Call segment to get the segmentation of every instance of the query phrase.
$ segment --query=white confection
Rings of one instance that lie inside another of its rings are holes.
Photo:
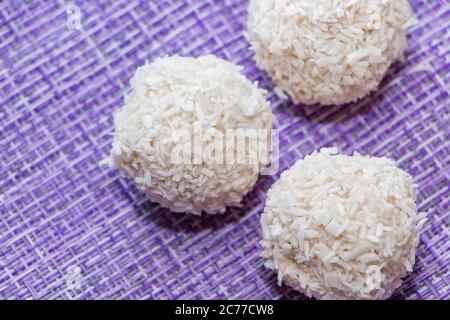
[[[376,89],[390,65],[403,57],[403,52],[407,46],[406,29],[415,22],[408,0],[250,0],[247,36],[255,53],[258,66],[267,71],[278,88],[278,92],[285,91],[296,103],[311,104],[319,103],[324,105],[343,104],[357,100]]]
[[[219,164],[206,161],[187,163],[173,162],[172,151],[183,142],[182,137],[192,136],[192,142],[198,132],[194,132],[196,122],[200,123],[208,133],[220,132],[225,135],[227,129],[245,128],[266,129],[269,133],[275,120],[270,107],[265,98],[266,92],[260,89],[241,74],[242,68],[210,55],[197,58],[191,58],[175,56],[162,58],[138,68],[130,82],[132,91],[125,98],[125,105],[114,114],[115,131],[110,161],[112,165],[133,179],[139,188],[145,192],[150,199],[173,211],[200,214],[204,211],[213,214],[223,212],[227,206],[239,206],[243,198],[253,187],[259,174],[259,170],[270,161],[261,157],[258,169],[252,164]],[[203,140],[203,149],[207,148],[209,141]],[[234,153],[234,149],[224,151]],[[199,139],[205,139],[204,134]]]
[[[283,282],[308,296],[320,299],[387,299],[401,283],[403,277],[412,270],[415,260],[415,254],[419,239],[420,230],[426,219],[424,214],[416,215],[415,196],[412,177],[397,167],[394,162],[386,158],[338,155],[335,149],[324,149],[300,160],[293,166],[282,174],[280,179],[269,190],[265,209],[261,219],[263,234],[262,247],[267,267],[278,272],[279,285]]]

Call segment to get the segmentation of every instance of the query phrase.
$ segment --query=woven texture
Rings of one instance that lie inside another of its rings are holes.
[[[266,191],[279,175],[262,177],[253,192],[246,197],[244,208],[228,210],[224,216],[197,217],[171,213],[150,202],[126,180],[113,170],[101,168],[98,164],[109,152],[112,139],[112,112],[121,106],[131,76],[138,66],[166,54],[198,55],[211,53],[244,66],[246,76],[273,92],[273,86],[265,73],[257,69],[244,36],[248,1],[234,0],[74,1],[81,15],[81,29],[74,28],[70,4],[63,1],[21,1],[0,1],[0,298],[83,299],[113,298],[164,299],[248,299],[304,298],[288,288],[277,286],[274,272],[265,269],[261,258],[259,218],[264,205]],[[419,211],[429,212],[429,220],[424,227],[414,272],[408,276],[393,298],[406,299],[450,299],[450,98],[450,3],[446,0],[416,0],[411,2],[420,24],[410,30],[405,62],[393,65],[377,92],[357,103],[341,107],[302,107],[270,95],[280,133],[280,171],[289,167],[298,159],[323,146],[335,146],[347,154],[356,150],[364,154],[383,155],[397,160],[400,167],[413,175],[417,186]]]

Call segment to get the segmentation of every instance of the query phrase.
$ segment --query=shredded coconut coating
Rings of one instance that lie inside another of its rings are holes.
[[[114,114],[115,131],[111,156],[111,165],[133,179],[139,189],[143,190],[150,199],[175,212],[185,212],[195,214],[206,212],[212,214],[223,212],[227,206],[239,206],[244,196],[253,188],[262,167],[268,164],[269,159],[260,158],[259,169],[251,164],[223,164],[211,163],[204,157],[200,163],[174,163],[171,152],[183,142],[183,136],[192,135],[192,142],[199,133],[193,129],[195,123],[202,123],[203,131],[201,137],[204,150],[211,142],[207,138],[219,132],[226,134],[226,129],[246,128],[267,129],[269,133],[275,120],[270,107],[265,98],[267,92],[257,87],[241,74],[242,68],[210,55],[196,58],[174,56],[162,58],[138,68],[130,82],[132,91],[125,98],[125,105]],[[224,152],[235,152],[231,149]]]
[[[403,277],[412,270],[421,227],[426,221],[425,213],[416,215],[415,196],[412,177],[397,167],[394,162],[386,158],[366,157],[356,154],[352,156],[340,155],[333,148],[322,150],[306,157],[284,172],[281,177],[269,190],[266,206],[261,218],[263,234],[262,246],[267,268],[278,271],[279,285],[283,281],[293,288],[311,297],[322,299],[387,299],[400,285]]]
[[[277,87],[278,92],[286,92],[295,103],[331,105],[338,105],[355,101],[376,89],[390,65],[403,57],[403,52],[407,46],[406,29],[415,22],[410,5],[406,0],[250,0],[247,37],[255,53],[257,65],[268,72]]]

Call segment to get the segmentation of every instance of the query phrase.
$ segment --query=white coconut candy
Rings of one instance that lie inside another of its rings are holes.
[[[130,82],[132,91],[125,97],[125,105],[114,114],[115,131],[109,163],[134,180],[139,189],[143,190],[152,201],[157,202],[173,211],[199,214],[204,211],[213,214],[223,212],[227,206],[239,206],[244,196],[253,188],[261,168],[268,164],[269,158],[262,155],[254,162],[243,163],[231,158],[231,163],[225,158],[238,152],[233,145],[223,144],[224,153],[223,162],[208,158],[206,151],[212,143],[219,143],[220,134],[226,135],[227,129],[266,129],[269,136],[275,118],[265,97],[266,92],[260,89],[241,74],[242,68],[210,55],[197,58],[191,58],[175,56],[162,58],[138,68]],[[191,137],[189,149],[193,154],[185,159],[186,150],[181,147],[187,144],[186,137]]]
[[[337,154],[336,149],[332,148],[316,152],[299,161],[289,169],[282,173],[281,178],[269,189],[265,210],[261,217],[263,257],[267,259],[266,266],[277,271],[279,280],[310,297],[321,299],[385,299],[392,295],[393,291],[400,286],[403,277],[412,270],[421,227],[426,221],[425,214],[416,214],[415,197],[412,177],[397,167],[394,162],[386,158],[366,157],[357,154],[350,156]]]
[[[407,46],[406,29],[415,22],[408,0],[282,0],[250,0],[247,37],[255,54],[258,66],[267,71],[278,88],[277,92],[284,91],[297,103],[330,105],[335,104],[339,105],[354,101],[376,89],[390,65],[403,57],[403,52]]]

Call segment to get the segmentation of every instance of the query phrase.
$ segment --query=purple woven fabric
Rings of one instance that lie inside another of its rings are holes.
[[[262,176],[253,192],[246,197],[244,209],[230,209],[225,215],[198,217],[171,213],[150,202],[126,180],[113,170],[101,168],[98,164],[109,152],[113,127],[112,112],[121,106],[130,78],[137,66],[166,54],[198,55],[211,53],[244,66],[246,76],[272,91],[272,84],[265,73],[257,69],[244,36],[247,1],[235,0],[132,1],[128,0],[74,1],[81,15],[81,30],[71,27],[69,3],[62,1],[6,1],[0,1],[0,298],[20,299],[29,298],[62,299],[113,298],[166,299],[227,298],[258,299],[303,298],[287,287],[277,287],[275,273],[264,268],[259,245],[260,233],[259,218],[264,205],[266,191],[278,176]],[[377,92],[358,103],[342,107],[301,107],[270,95],[280,133],[280,170],[286,169],[298,159],[323,146],[335,146],[347,153],[357,150],[363,154],[384,155],[397,160],[400,167],[412,174],[417,185],[419,210],[429,213],[418,250],[415,271],[407,277],[393,298],[408,299],[450,299],[450,98],[450,3],[446,0],[414,0],[412,4],[420,23],[410,30],[406,61],[393,66]]]

